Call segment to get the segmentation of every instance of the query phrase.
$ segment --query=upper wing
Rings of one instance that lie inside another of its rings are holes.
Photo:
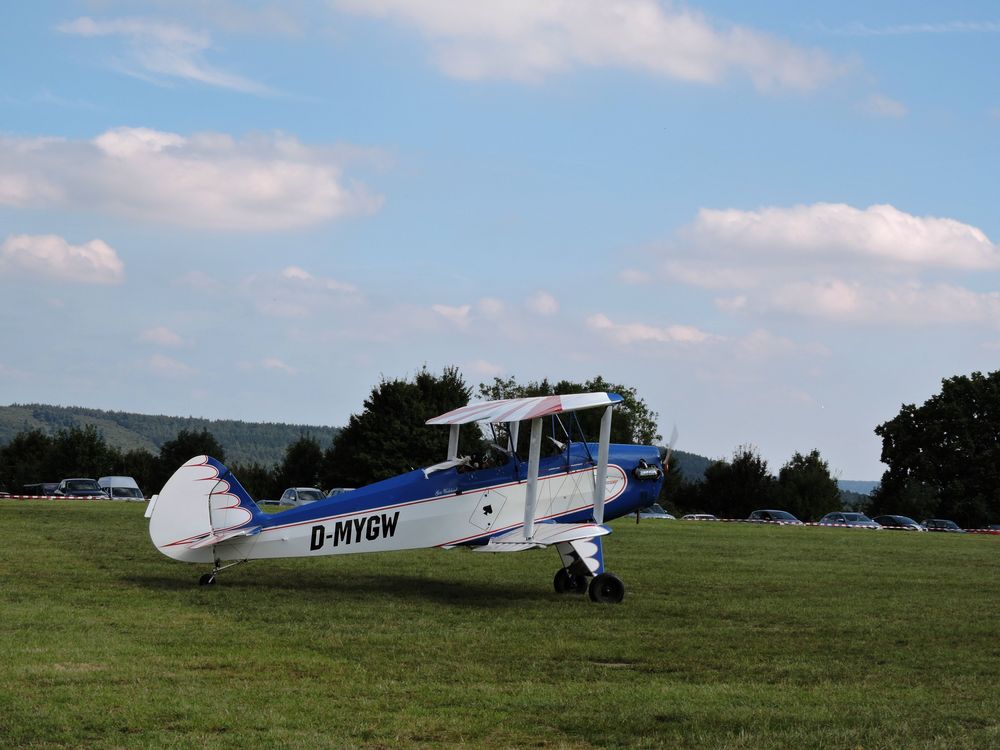
[[[611,405],[624,401],[620,394],[599,392],[591,393],[531,397],[472,403],[428,420],[425,424],[432,425],[446,424],[455,425],[481,421],[494,422],[513,422],[532,419],[560,413]]]

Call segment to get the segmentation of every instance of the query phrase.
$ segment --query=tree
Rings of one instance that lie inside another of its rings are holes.
[[[506,379],[495,377],[492,385],[480,384],[479,391],[481,397],[488,400],[595,392],[613,392],[622,396],[624,402],[616,408],[612,424],[611,443],[650,445],[661,439],[657,431],[657,416],[638,395],[635,388],[607,382],[599,375],[583,383],[578,383],[564,380],[553,385],[546,379],[530,382],[524,385],[518,384],[513,376]],[[602,409],[580,411],[576,415],[587,438],[593,441],[597,440]],[[564,434],[555,434],[555,439],[564,440]],[[546,430],[551,430],[547,423]]]
[[[157,471],[153,481],[153,488],[161,488],[177,469],[193,457],[201,455],[208,455],[224,463],[225,459],[225,453],[223,448],[216,439],[207,429],[203,428],[199,431],[181,429],[174,439],[166,442],[161,446],[157,463]]]
[[[979,372],[942,380],[942,390],[919,407],[905,403],[896,417],[876,427],[875,433],[883,439],[881,460],[888,466],[880,486],[873,495],[873,512],[907,514],[919,519],[929,516],[945,516],[966,527],[977,527],[1000,521],[1000,370],[986,375]]]
[[[64,477],[100,477],[109,463],[108,449],[101,434],[93,424],[82,427],[74,427],[59,430],[53,439],[50,454],[50,471],[54,469]]]
[[[52,467],[50,458],[52,439],[40,430],[35,429],[18,433],[8,444],[0,448],[0,487],[12,493],[23,492],[25,484],[47,481],[57,481],[63,477],[48,474]]]
[[[323,459],[323,451],[318,441],[313,436],[306,434],[287,446],[284,459],[275,471],[274,477],[277,487],[273,488],[274,493],[283,491],[286,487],[299,486],[319,487],[321,483],[320,479]]]
[[[774,507],[777,496],[775,479],[768,471],[767,461],[761,458],[753,446],[743,445],[736,449],[731,462],[717,461],[706,469],[704,482],[699,485],[698,500],[705,511],[723,517],[744,518],[755,509]]]
[[[821,458],[818,450],[814,450],[804,456],[798,452],[780,469],[778,477],[778,488],[781,508],[804,520],[816,519],[828,512],[841,509],[841,498],[839,488],[830,473],[828,463]]]
[[[383,378],[364,402],[364,411],[351,416],[348,423],[324,455],[322,477],[324,487],[359,487],[374,481],[385,479],[416,467],[429,465],[443,460],[447,452],[449,430],[425,425],[427,419],[467,404],[471,392],[456,367],[446,367],[439,377],[424,368],[412,380]],[[465,425],[460,433],[459,453],[477,453],[483,450],[482,437],[473,425]]]
[[[256,500],[271,499],[277,499],[284,487],[276,481],[275,471],[257,462],[251,462],[244,464],[237,463],[229,467],[245,490]]]

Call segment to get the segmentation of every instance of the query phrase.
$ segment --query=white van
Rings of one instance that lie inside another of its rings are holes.
[[[141,501],[145,501],[144,496],[136,482],[132,477],[124,476],[106,476],[98,479],[98,484],[108,495],[112,500]]]

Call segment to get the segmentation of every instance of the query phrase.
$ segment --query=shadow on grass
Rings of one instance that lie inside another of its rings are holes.
[[[489,583],[437,579],[394,573],[375,575],[318,576],[311,573],[292,575],[279,579],[271,575],[258,578],[240,577],[227,578],[224,570],[213,587],[200,587],[198,583],[201,570],[190,576],[175,576],[134,574],[123,576],[120,581],[142,588],[164,591],[180,591],[203,588],[208,592],[222,588],[248,594],[258,590],[269,598],[284,596],[307,595],[314,600],[318,597],[328,598],[333,602],[356,601],[362,598],[387,597],[402,600],[420,600],[462,606],[497,608],[519,607],[529,602],[557,601],[563,598],[548,589],[543,580],[524,581],[521,585],[506,583]]]

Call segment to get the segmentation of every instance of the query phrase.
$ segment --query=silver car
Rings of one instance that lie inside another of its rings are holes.
[[[320,489],[308,487],[297,487],[286,489],[279,500],[279,505],[290,506],[299,506],[311,503],[325,498],[325,493]]]
[[[858,528],[880,529],[883,527],[862,513],[856,512],[834,512],[826,514],[819,522],[820,525],[839,526]]]

